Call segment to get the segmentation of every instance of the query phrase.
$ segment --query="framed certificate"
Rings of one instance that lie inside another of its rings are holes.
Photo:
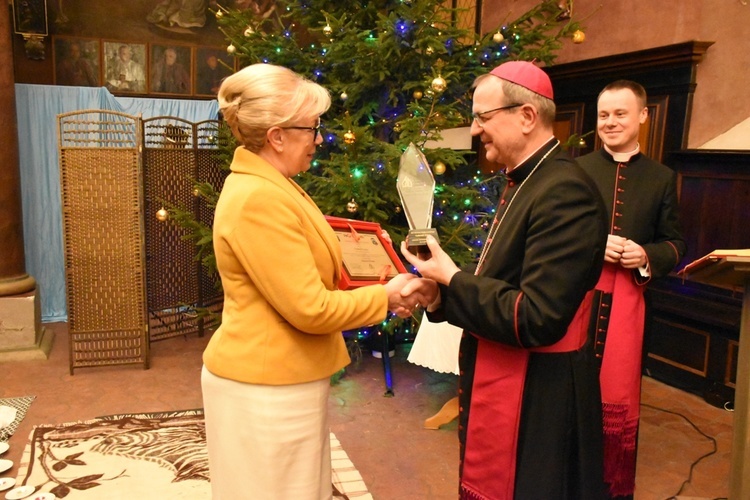
[[[340,244],[343,258],[342,278],[339,284],[339,289],[349,289],[372,284],[384,283],[398,274],[407,272],[403,264],[390,243],[382,237],[382,230],[379,224],[329,216],[325,217],[333,229]]]

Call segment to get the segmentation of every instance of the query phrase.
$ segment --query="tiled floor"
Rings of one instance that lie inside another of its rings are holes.
[[[332,390],[330,402],[330,426],[358,469],[376,500],[456,499],[458,452],[455,421],[437,430],[422,429],[423,420],[436,412],[456,391],[456,376],[436,373],[406,361],[410,344],[399,344],[392,359],[393,397],[386,396],[382,361],[365,352],[359,367],[350,369]],[[77,370],[74,376],[69,375],[66,324],[46,324],[57,335],[49,360],[4,362],[0,364],[0,397],[37,396],[24,420],[10,441],[10,449],[3,457],[18,462],[32,426],[88,419],[108,414],[188,409],[202,406],[199,376],[201,366],[200,355],[208,339],[194,336],[164,340],[152,344],[151,368],[115,367]],[[645,377],[638,463],[636,500],[667,499],[679,494],[682,499],[713,499],[727,496],[732,426],[732,413],[708,405],[705,400]],[[712,450],[712,443],[689,423],[716,439],[718,452],[700,461],[693,472],[691,482],[679,491],[689,476],[691,463]],[[16,467],[2,475],[16,476]]]

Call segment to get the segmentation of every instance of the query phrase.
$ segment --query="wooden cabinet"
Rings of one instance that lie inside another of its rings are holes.
[[[741,311],[742,294],[733,291],[686,281],[676,277],[668,277],[651,284],[646,293],[648,308],[644,347],[644,373],[674,386],[701,395],[710,403],[720,407],[733,401],[737,367],[737,352]]]
[[[649,309],[645,369],[658,378],[701,394],[711,403],[720,406],[734,397],[743,291],[698,284],[673,276],[651,284],[648,289]],[[665,162],[678,172],[680,200],[680,217],[688,250],[680,267],[716,249],[731,248],[750,248],[750,232],[747,225],[750,220],[750,152],[695,150],[684,150],[669,154]]]

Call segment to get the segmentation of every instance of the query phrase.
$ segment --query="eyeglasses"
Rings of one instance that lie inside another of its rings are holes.
[[[479,127],[483,127],[484,125],[491,117],[488,119],[483,118],[482,115],[496,111],[507,110],[522,106],[522,103],[515,103],[513,104],[507,105],[485,111],[480,112],[472,114],[472,117]]]
[[[320,117],[317,122],[317,125],[312,127],[294,126],[281,127],[279,128],[285,129],[306,130],[313,131],[314,133],[314,137],[318,137],[317,136],[320,132],[319,130],[321,126],[321,122]]]

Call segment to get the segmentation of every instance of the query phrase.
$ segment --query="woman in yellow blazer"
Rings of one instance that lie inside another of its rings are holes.
[[[215,211],[213,231],[215,255],[224,291],[222,322],[203,354],[202,386],[213,500],[243,498],[283,500],[326,499],[332,497],[327,403],[331,376],[350,362],[341,331],[382,322],[390,310],[407,317],[420,300],[424,306],[430,301],[430,286],[409,286],[423,291],[402,298],[401,289],[416,276],[403,273],[384,285],[374,285],[347,291],[337,290],[342,264],[341,250],[335,234],[312,199],[291,178],[309,168],[317,145],[323,141],[318,131],[321,115],[330,107],[330,96],[324,88],[285,68],[267,64],[250,65],[224,80],[218,92],[219,108],[241,146],[237,148]]]

